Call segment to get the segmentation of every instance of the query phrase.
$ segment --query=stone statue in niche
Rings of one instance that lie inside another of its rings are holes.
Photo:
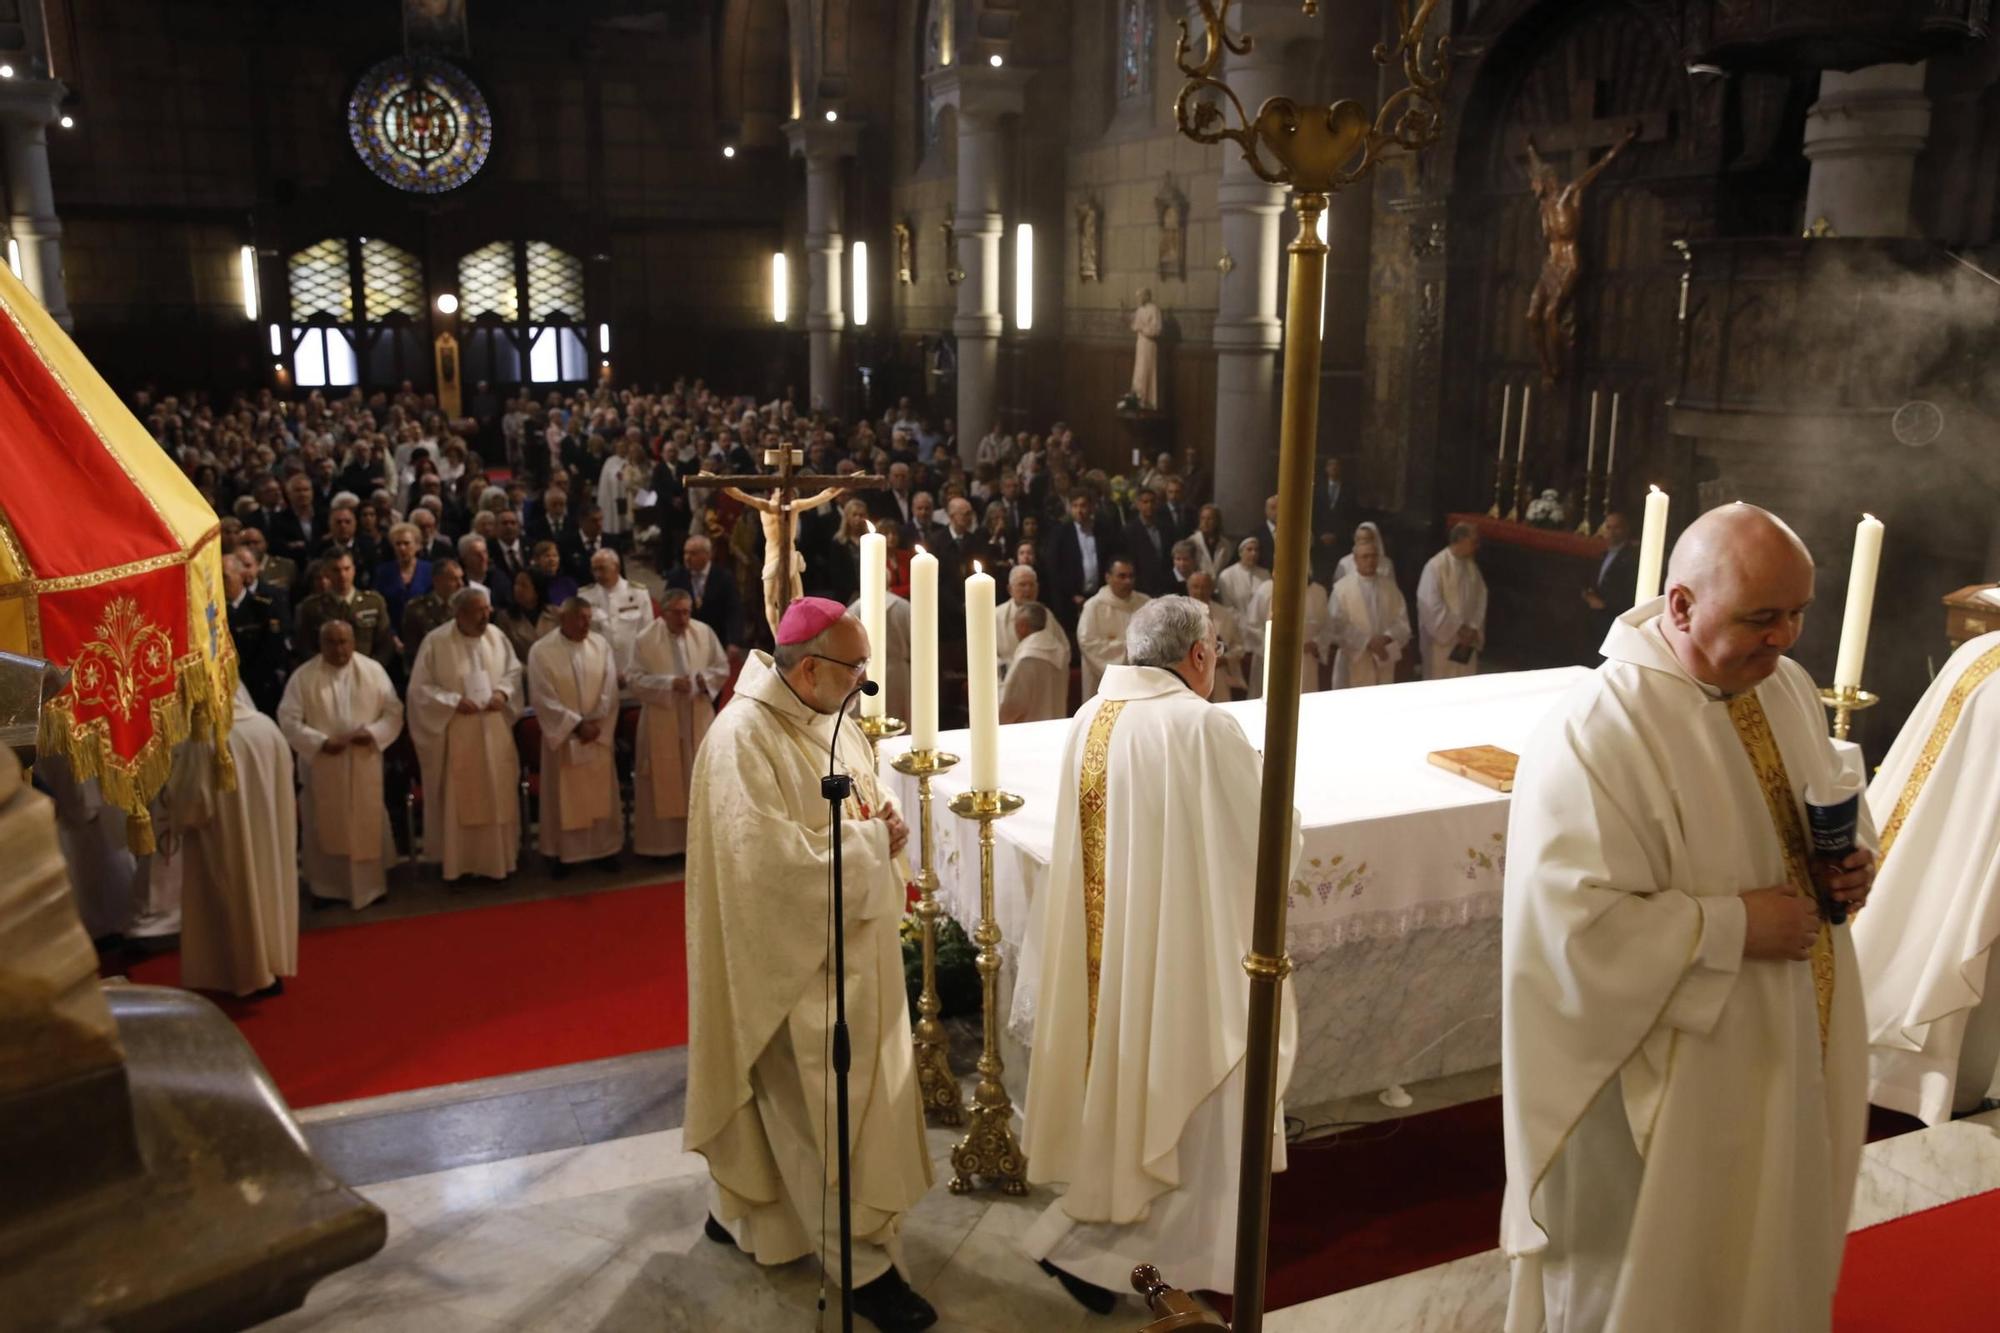
[[[914,282],[915,257],[912,230],[908,223],[899,221],[893,224],[892,233],[895,249],[896,274],[898,282],[906,285]]]
[[[1099,238],[1100,216],[1094,203],[1085,202],[1076,209],[1078,236],[1078,275],[1080,282],[1100,281],[1099,254]]]
[[[957,266],[955,260],[956,239],[954,221],[948,218],[939,224],[943,240],[944,274],[949,285],[957,286],[965,276],[964,271]]]
[[[1155,201],[1159,213],[1158,276],[1165,280],[1179,280],[1185,277],[1185,224],[1187,213],[1187,200],[1168,178]]]
[[[1638,135],[1641,126],[1635,121],[1605,155],[1566,184],[1537,151],[1532,134],[1526,141],[1531,186],[1538,202],[1541,232],[1548,251],[1525,314],[1542,367],[1544,385],[1553,385],[1562,375],[1576,343],[1575,295],[1583,272],[1580,239],[1584,198],[1590,186]]]
[[[1156,410],[1159,405],[1158,378],[1158,344],[1164,325],[1162,312],[1154,302],[1151,288],[1138,291],[1138,305],[1131,318],[1130,327],[1136,338],[1132,382],[1127,401],[1133,401],[1141,410]]]

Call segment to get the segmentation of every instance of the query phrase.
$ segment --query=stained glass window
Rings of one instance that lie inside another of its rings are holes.
[[[289,260],[289,287],[292,318],[295,323],[307,323],[319,317],[345,323],[353,321],[355,308],[354,289],[347,244],[345,238],[328,238],[294,253]]]
[[[363,304],[369,318],[374,321],[396,313],[416,320],[421,314],[424,306],[424,291],[420,263],[413,254],[379,238],[368,238],[361,241]]]
[[[492,118],[484,96],[466,73],[445,61],[397,56],[379,63],[364,74],[351,95],[348,107],[349,136],[357,153],[375,176],[396,187],[410,192],[441,193],[462,185],[481,169],[491,148]]]
[[[1121,100],[1143,96],[1151,91],[1154,48],[1154,8],[1157,0],[1121,0],[1118,75],[1118,94]]]
[[[574,320],[581,320],[584,312],[584,270],[580,259],[546,242],[528,241],[526,249],[527,305],[529,319],[540,322],[563,314]]]
[[[497,241],[466,254],[459,262],[459,295],[464,316],[469,320],[491,314],[510,323],[519,320],[520,306],[516,278],[514,244],[506,241]]]

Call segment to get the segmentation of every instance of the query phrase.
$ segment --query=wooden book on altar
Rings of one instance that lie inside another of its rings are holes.
[[[1470,747],[1434,751],[1427,756],[1431,764],[1501,792],[1512,792],[1518,755],[1490,744]]]

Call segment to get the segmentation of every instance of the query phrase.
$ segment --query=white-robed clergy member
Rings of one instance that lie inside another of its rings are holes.
[[[1020,641],[1015,627],[1019,614],[1026,606],[1039,603],[1039,576],[1032,565],[1016,564],[1010,571],[1008,577],[1008,599],[995,608],[995,648],[1002,679]]]
[[[1066,716],[1071,655],[1067,637],[1046,607],[1032,601],[1017,609],[1014,627],[1016,647],[998,699],[999,719],[1002,724],[1057,719]]]
[[[1258,587],[1270,581],[1272,574],[1262,564],[1265,553],[1259,537],[1244,537],[1238,544],[1236,561],[1223,569],[1217,577],[1215,596],[1241,616],[1248,614]]]
[[[1853,934],[1870,1018],[1870,1102],[1937,1124],[1951,1115],[1976,1112],[1995,1090],[2000,1051],[2000,856],[2000,633],[1990,633],[1962,644],[1935,679],[1868,787],[1866,802],[1881,833],[1881,866],[1867,913],[1856,918]]]
[[[1236,612],[1215,599],[1215,577],[1204,570],[1198,570],[1188,578],[1188,596],[1206,607],[1218,641],[1218,662],[1209,696],[1211,702],[1229,702],[1247,691],[1244,669],[1248,659],[1248,647],[1243,638]]]
[[[1418,589],[1420,654],[1426,679],[1434,680],[1475,675],[1484,646],[1488,596],[1486,583],[1475,559],[1480,542],[1478,530],[1467,522],[1452,527],[1447,547],[1428,560],[1421,574]]]
[[[1134,568],[1129,560],[1119,558],[1109,562],[1104,585],[1086,601],[1079,616],[1076,633],[1081,657],[1082,699],[1093,697],[1106,668],[1125,663],[1125,640],[1128,626],[1135,613],[1150,601],[1146,594],[1134,591]]]
[[[928,1328],[936,1314],[907,1284],[896,1267],[902,1215],[928,1191],[932,1178],[913,1059],[899,933],[908,876],[899,856],[910,832],[878,780],[870,746],[851,717],[835,725],[843,703],[862,683],[871,648],[864,628],[836,601],[808,596],[792,603],[781,620],[774,655],[754,651],[695,758],[686,882],[690,1019],[685,1145],[706,1156],[715,1191],[706,1234],[772,1266],[817,1253],[832,1281],[840,1270],[831,1196],[838,1178],[828,1050],[832,1017],[829,926],[832,833],[821,787],[830,745],[855,784],[839,825],[844,875],[846,994],[852,1055],[850,1078],[854,1306],[885,1331]]]
[[[887,646],[875,656],[883,668],[880,680],[886,716],[908,720],[911,706],[910,660],[911,607],[907,598],[893,592],[886,592],[884,606],[884,618]],[[859,619],[860,602],[857,598],[847,610]]]
[[[282,978],[296,974],[298,947],[297,817],[292,754],[277,724],[257,710],[246,689],[238,685],[228,743],[236,778],[234,790],[220,790],[212,739],[190,739],[176,752],[164,799],[172,845],[165,850],[183,860],[180,983],[185,988],[261,997],[283,993]]]
[[[1406,599],[1389,571],[1384,569],[1379,544],[1358,530],[1353,551],[1342,560],[1354,560],[1354,572],[1339,578],[1328,600],[1328,614],[1324,630],[1326,643],[1334,648],[1332,689],[1394,683],[1395,668],[1411,635]]]
[[[590,562],[592,582],[577,594],[593,609],[593,627],[610,645],[621,681],[629,672],[638,636],[653,617],[651,600],[647,593],[624,578],[620,558],[615,550],[601,548],[592,555]]]
[[[301,834],[305,884],[315,898],[344,901],[359,911],[386,893],[386,872],[395,855],[383,799],[383,753],[403,731],[404,708],[385,669],[371,657],[357,654],[353,627],[342,620],[328,620],[319,629],[319,653],[290,675],[276,717],[302,768]]]
[[[714,717],[715,703],[728,683],[728,655],[712,628],[693,618],[693,596],[685,589],[667,589],[661,597],[662,616],[641,633],[628,686],[643,705],[635,749],[633,847],[640,856],[675,856],[685,851],[690,778],[700,745]]]
[[[1130,664],[1109,668],[1097,696],[1075,716],[1064,752],[1050,884],[1033,902],[1018,984],[1034,988],[1036,1009],[1022,1143],[1030,1181],[1068,1187],[1024,1233],[1023,1244],[1080,1302],[1103,1313],[1139,1262],[1155,1263],[1179,1287],[1227,1292],[1232,1288],[1249,992],[1240,964],[1251,944],[1261,760],[1231,714],[1209,703],[1218,645],[1205,606],[1170,595],[1150,602],[1134,617],[1127,639]],[[1297,1035],[1293,998],[1285,989],[1277,1089],[1288,1083]],[[1274,1131],[1274,1170],[1285,1166],[1281,1104]]]
[[[1305,595],[1299,685],[1300,692],[1318,692],[1324,688],[1321,672],[1329,608],[1329,595],[1324,585],[1309,581]],[[1242,619],[1252,655],[1251,664],[1253,697],[1263,694],[1263,648],[1275,584],[1275,580],[1266,580],[1258,586],[1249,611]]]
[[[607,640],[592,630],[592,607],[579,596],[568,599],[561,608],[559,633],[543,636],[530,651],[524,674],[541,733],[539,846],[553,876],[561,878],[569,865],[614,859],[624,844],[625,824],[613,751],[619,704],[619,671]]]
[[[522,702],[522,667],[503,631],[490,624],[490,601],[483,587],[469,583],[451,598],[452,620],[425,637],[411,672],[407,695],[409,729],[419,760],[424,801],[423,860],[440,864],[447,883],[468,874],[501,880],[516,869],[520,844],[519,763],[512,727]]]
[[[1866,899],[1874,854],[1859,850],[1837,867],[1811,858],[1803,805],[1806,791],[1839,781],[1840,766],[1814,682],[1786,653],[1798,638],[1815,583],[1812,558],[1791,529],[1763,510],[1740,504],[1712,510],[1690,526],[1673,551],[1666,592],[1619,617],[1602,647],[1607,660],[1544,719],[1519,762],[1510,821],[1502,932],[1503,1115],[1507,1177],[1501,1241],[1513,1264],[1508,1333],[1766,1333],[1827,1331],[1866,1124],[1863,1000],[1848,928],[1822,924],[1816,893],[1856,906]],[[1872,823],[1863,815],[1858,842],[1873,845]]]

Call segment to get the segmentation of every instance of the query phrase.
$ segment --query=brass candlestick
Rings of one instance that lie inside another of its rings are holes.
[[[1878,695],[1855,687],[1824,687],[1819,691],[1821,701],[1833,714],[1833,736],[1844,741],[1849,738],[1852,714],[1874,706],[1881,701]]]
[[[1529,505],[1529,494],[1525,471],[1525,460],[1517,457],[1515,468],[1514,504],[1507,517],[1510,522],[1520,522]]]
[[[993,864],[994,822],[1017,811],[1025,803],[1021,797],[1001,791],[969,791],[952,798],[949,809],[957,816],[979,822],[981,918],[973,939],[978,945],[977,966],[982,982],[983,1014],[983,1051],[977,1067],[980,1077],[974,1091],[970,1130],[952,1152],[954,1175],[948,1187],[956,1194],[975,1190],[979,1176],[997,1182],[1002,1193],[1015,1196],[1026,1195],[1025,1158],[1012,1129],[1013,1106],[1001,1079],[1004,1067],[999,1051],[998,974],[1001,963],[998,949],[1002,936],[996,919]]]
[[[1507,489],[1506,485],[1508,466],[1506,459],[1502,456],[1496,464],[1496,473],[1494,502],[1487,512],[1488,518],[1499,519],[1503,516],[1503,505]]]
[[[878,747],[882,740],[901,736],[907,732],[909,726],[903,720],[890,717],[872,717],[864,716],[858,719],[858,724],[871,745],[871,750]]]
[[[914,1026],[914,1053],[923,1106],[934,1123],[955,1127],[964,1123],[960,1084],[949,1063],[947,1037],[938,1018],[941,1008],[936,979],[936,923],[941,910],[935,896],[940,881],[935,873],[931,780],[959,763],[959,756],[935,750],[909,750],[892,760],[893,769],[917,781],[919,797],[921,866],[917,881],[920,896],[915,911],[920,923],[922,946],[922,984],[918,1018]]]
[[[1597,479],[1594,471],[1587,469],[1583,485],[1580,507],[1580,521],[1575,531],[1578,536],[1590,536],[1594,530],[1590,521],[1590,501],[1593,484]]]

